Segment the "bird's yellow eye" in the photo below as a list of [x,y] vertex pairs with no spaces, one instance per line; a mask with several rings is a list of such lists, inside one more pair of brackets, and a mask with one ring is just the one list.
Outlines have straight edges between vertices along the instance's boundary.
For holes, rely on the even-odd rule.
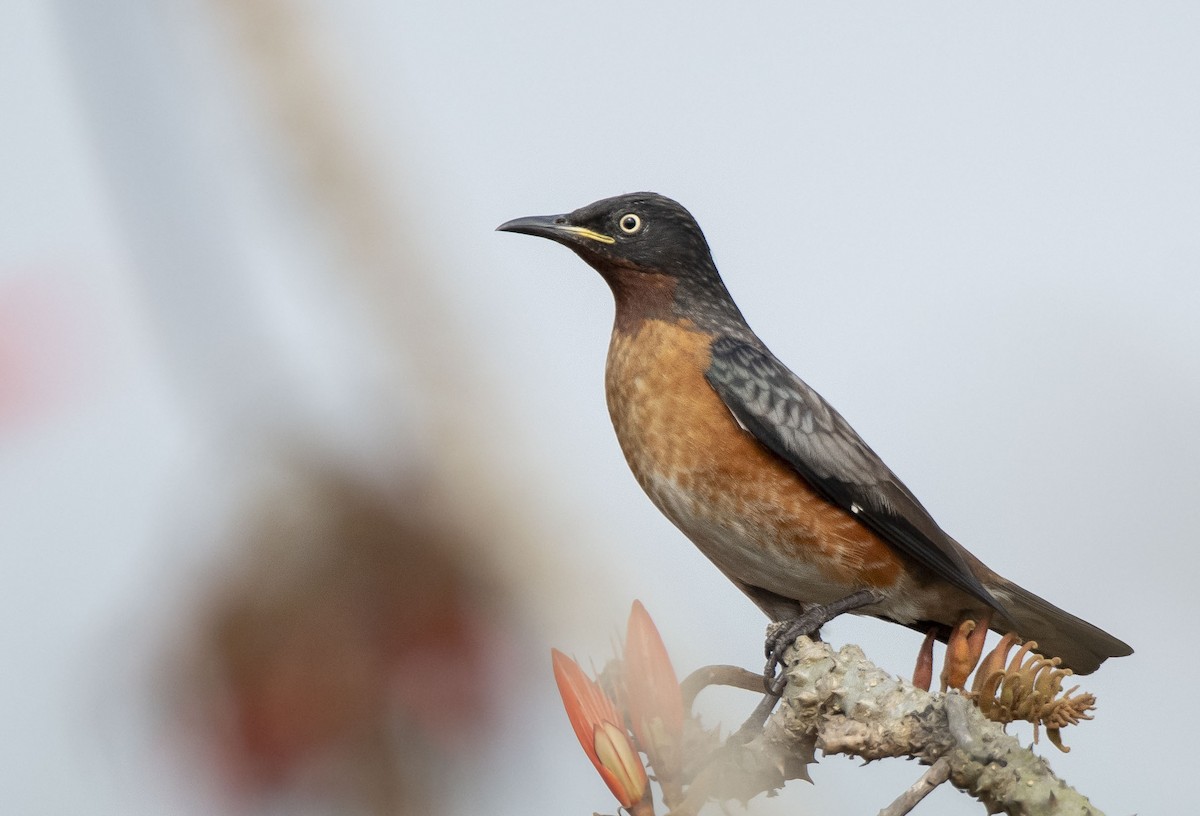
[[627,234],[633,234],[639,231],[642,225],[642,221],[637,214],[629,213],[622,216],[619,220],[619,226],[621,230]]

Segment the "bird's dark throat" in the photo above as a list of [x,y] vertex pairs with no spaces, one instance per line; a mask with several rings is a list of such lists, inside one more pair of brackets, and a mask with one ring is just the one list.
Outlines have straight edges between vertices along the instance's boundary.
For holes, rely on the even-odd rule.
[[645,272],[623,267],[614,267],[602,273],[613,293],[616,306],[614,330],[624,333],[633,333],[645,320],[664,319],[672,316],[678,279],[661,273]]

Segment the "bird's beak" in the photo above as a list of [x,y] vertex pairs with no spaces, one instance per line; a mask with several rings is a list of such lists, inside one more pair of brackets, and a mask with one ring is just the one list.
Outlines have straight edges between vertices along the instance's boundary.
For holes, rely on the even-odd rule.
[[614,238],[587,228],[571,225],[566,215],[524,217],[508,221],[496,228],[497,230],[543,237],[570,246],[586,246],[591,242],[606,244],[616,243]]

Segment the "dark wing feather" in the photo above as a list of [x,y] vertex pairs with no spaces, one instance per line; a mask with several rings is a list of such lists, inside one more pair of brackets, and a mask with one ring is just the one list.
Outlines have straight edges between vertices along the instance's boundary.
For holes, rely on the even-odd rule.
[[715,341],[706,377],[739,423],[755,436],[758,441],[786,461],[831,503],[855,515],[863,524],[895,548],[974,597],[1003,613],[1004,609],[975,576],[960,552],[961,547],[942,531],[921,504],[839,414],[824,399],[764,349],[726,336]]

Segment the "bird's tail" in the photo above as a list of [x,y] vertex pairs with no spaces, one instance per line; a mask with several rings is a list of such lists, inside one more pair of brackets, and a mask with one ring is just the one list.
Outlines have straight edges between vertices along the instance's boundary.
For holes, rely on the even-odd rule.
[[[1072,669],[1076,674],[1088,674],[1096,670],[1106,658],[1132,655],[1132,648],[1124,642],[1093,625],[1053,605],[1036,595],[1011,582],[1002,579],[989,588],[1006,609],[1016,634],[1023,639],[1037,641],[1037,651],[1049,657],[1061,657],[1063,667]],[[1002,629],[1005,624],[999,620],[993,628]]]

